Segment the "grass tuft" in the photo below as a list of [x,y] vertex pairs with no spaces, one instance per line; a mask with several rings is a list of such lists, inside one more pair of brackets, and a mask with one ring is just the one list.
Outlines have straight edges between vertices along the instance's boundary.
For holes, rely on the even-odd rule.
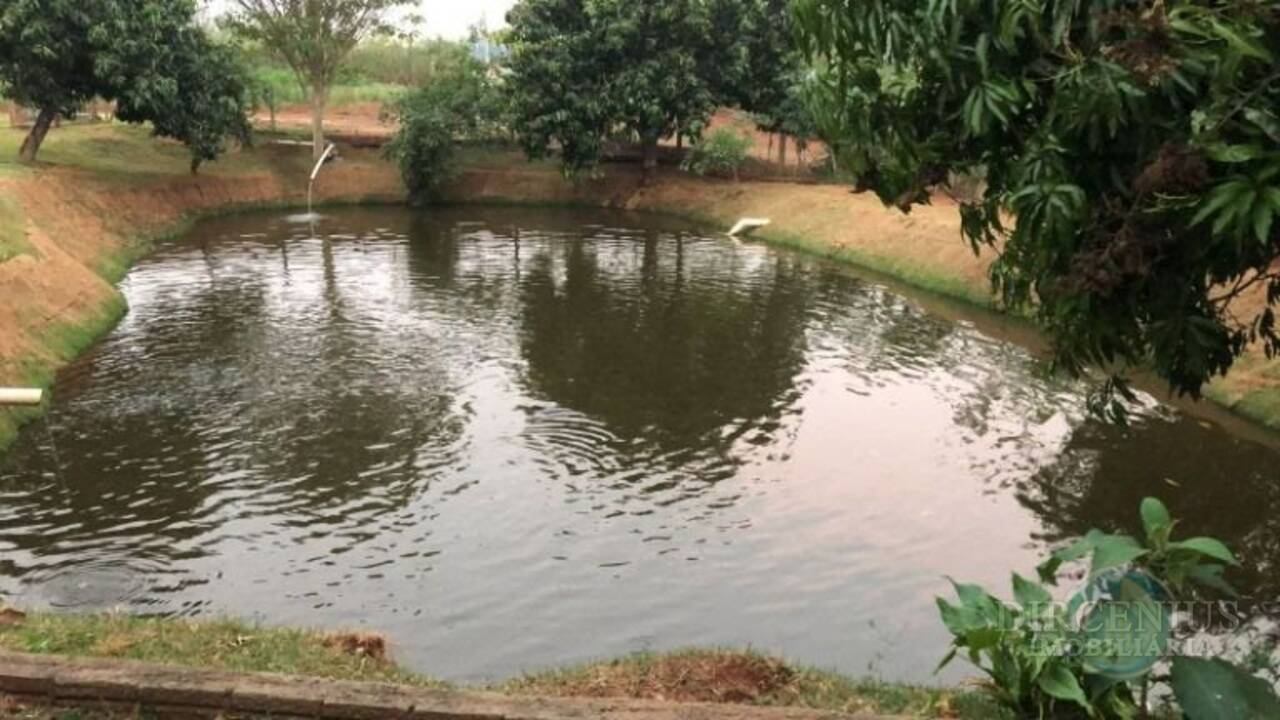
[[334,641],[335,635],[307,630],[265,628],[230,620],[196,622],[178,619],[143,618],[121,615],[70,616],[39,613],[30,615],[17,624],[0,627],[0,647],[8,651],[78,657],[115,658],[237,672],[270,672],[342,680],[397,683],[425,687],[446,687],[444,683],[405,671],[382,657],[357,650],[369,646],[368,635],[336,636],[362,638],[361,642]]
[[861,680],[811,668],[793,666],[781,660],[749,651],[715,650],[687,650],[663,654],[644,653],[619,659],[529,675],[493,686],[493,690],[514,694],[538,696],[649,699],[686,702],[731,703],[805,708],[837,712],[890,714],[916,718],[952,718],[994,720],[1003,717],[997,707],[984,696],[973,692],[895,684],[874,680]]
[[0,196],[0,264],[20,255],[30,253],[33,249],[27,240],[25,215],[16,201],[8,197]]

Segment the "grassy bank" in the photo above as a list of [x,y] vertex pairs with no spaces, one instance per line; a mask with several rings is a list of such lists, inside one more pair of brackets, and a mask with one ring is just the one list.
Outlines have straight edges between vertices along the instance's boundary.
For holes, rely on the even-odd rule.
[[[976,693],[886,683],[807,668],[749,651],[690,650],[665,654],[646,654],[534,674],[478,688],[516,695],[563,697],[621,698],[799,707],[846,712],[866,712],[918,718],[967,718],[987,720],[1001,716],[987,700]],[[199,622],[114,616],[7,615],[0,629],[0,649],[27,653],[124,659],[241,672],[268,672],[346,680],[384,682],[442,688],[450,685],[403,669],[387,654],[385,642],[377,635],[263,628],[232,621]]]
[[[265,145],[231,152],[220,161],[204,165],[198,178],[189,174],[189,154],[181,145],[152,138],[147,128],[114,124],[72,125],[55,129],[44,144],[39,165],[27,166],[15,162],[24,131],[0,128],[0,297],[0,386],[50,387],[59,369],[81,355],[117,323],[127,309],[114,285],[159,239],[183,232],[199,217],[248,209],[303,206],[311,162],[308,148]],[[397,176],[376,151],[350,151],[345,162],[330,169],[317,188],[317,204],[397,201],[404,196]],[[0,451],[13,441],[20,426],[41,414],[41,410],[0,409]]]
[[[870,195],[852,195],[845,187],[774,182],[732,183],[668,172],[653,187],[641,188],[636,167],[611,167],[605,178],[574,185],[563,180],[553,163],[525,163],[516,151],[476,146],[462,151],[463,172],[447,193],[448,202],[608,206],[668,214],[711,225],[726,227],[745,215],[769,217],[775,222],[757,234],[760,239],[842,262],[854,264],[935,293],[988,309],[993,306],[987,271],[991,257],[975,257],[960,238],[957,209],[945,198],[908,216],[886,209]],[[23,133],[0,129],[0,183],[28,184],[54,173],[73,171],[85,182],[119,189],[168,193],[174,185],[247,182],[265,187],[251,196],[210,201],[176,197],[157,222],[154,213],[142,213],[144,227],[136,227],[138,213],[122,212],[120,220],[102,228],[129,241],[105,244],[94,271],[113,284],[148,246],[139,240],[180,230],[195,217],[254,207],[280,207],[301,204],[310,162],[305,149],[285,152],[265,146],[234,153],[205,167],[198,183],[189,176],[186,150],[176,144],[152,139],[145,128],[119,125],[71,126],[55,129],[42,152],[42,165],[34,169],[13,163]],[[1280,429],[1280,364],[1255,351],[1242,358],[1233,373],[1207,387],[1208,397],[1236,413],[1273,429]],[[322,181],[331,185],[321,202],[357,202],[368,199],[359,182],[330,181],[327,176],[347,169],[385,189],[396,172],[376,151],[346,151],[343,159]],[[43,220],[17,200],[0,192],[0,268],[7,259],[40,253],[22,231],[23,224]],[[109,312],[95,311],[56,334],[77,333],[97,337]],[[75,342],[62,351],[49,353],[54,363],[37,358],[33,364],[58,366],[84,345]],[[29,368],[17,376],[0,364],[0,382],[27,381]],[[13,423],[0,419],[0,448],[11,437]]]

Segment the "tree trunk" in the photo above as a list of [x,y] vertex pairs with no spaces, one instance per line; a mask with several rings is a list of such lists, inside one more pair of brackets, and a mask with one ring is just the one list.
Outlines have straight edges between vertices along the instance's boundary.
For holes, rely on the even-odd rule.
[[779,138],[779,158],[781,165],[785,168],[787,164],[787,154],[788,136],[784,133],[780,133]]
[[643,139],[643,172],[642,181],[644,185],[649,185],[655,176],[658,165],[658,142],[657,138]]
[[39,150],[58,114],[56,110],[48,109],[41,109],[31,130],[21,146],[20,153],[20,160],[25,163],[34,163]]
[[314,161],[319,161],[325,150],[324,124],[327,96],[327,88],[318,85],[313,89],[311,98],[312,110],[313,156]]

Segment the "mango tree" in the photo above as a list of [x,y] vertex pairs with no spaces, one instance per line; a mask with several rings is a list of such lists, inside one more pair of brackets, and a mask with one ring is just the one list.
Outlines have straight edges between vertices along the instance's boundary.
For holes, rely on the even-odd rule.
[[700,0],[521,0],[509,14],[510,86],[514,128],[530,156],[544,156],[558,145],[566,171],[575,172],[595,166],[610,135],[619,130],[639,140],[647,178],[657,168],[659,140],[680,134],[697,138],[718,104],[718,75],[727,69],[716,58],[727,57],[735,39],[713,33],[711,4]]
[[195,0],[9,0],[0,6],[0,79],[13,102],[37,109],[36,122],[22,145],[19,158],[32,163],[56,118],[74,116],[89,101],[99,97],[118,102],[120,118],[133,122],[152,122],[157,132],[185,142],[200,160],[216,158],[225,134],[242,134],[246,131],[241,75],[224,50],[215,46],[195,23]]
[[228,138],[245,144],[250,141],[251,129],[247,118],[250,96],[246,75],[229,48],[214,43],[197,27],[187,26],[168,34],[166,65],[163,81],[144,85],[137,84],[118,98],[117,117],[127,122],[150,122],[155,135],[175,139],[187,146],[191,154],[191,172],[195,175],[202,163],[216,159],[225,150]]
[[33,127],[20,148],[20,159],[25,162],[33,162],[48,132],[59,115],[72,116],[88,101],[106,90],[95,72],[94,60],[97,49],[93,34],[104,16],[105,6],[73,0],[11,0],[0,7],[0,81],[7,85],[7,96],[18,105],[34,108],[37,113]]
[[[1280,113],[1280,16],[1275,3],[1210,0],[1120,3],[1109,0],[927,0],[796,0],[796,18],[804,48],[822,71],[814,90],[819,124],[861,186],[904,210],[930,200],[930,187],[945,182],[950,172],[985,172],[987,188],[982,199],[962,205],[963,234],[974,247],[996,252],[993,281],[1006,305],[1033,313],[1052,334],[1057,365],[1073,373],[1095,364],[1113,373],[1094,408],[1121,415],[1127,368],[1152,366],[1176,393],[1198,396],[1207,381],[1228,371],[1247,346],[1259,342],[1270,355],[1280,351],[1273,307],[1280,289]],[[1247,293],[1263,301],[1232,304]]]

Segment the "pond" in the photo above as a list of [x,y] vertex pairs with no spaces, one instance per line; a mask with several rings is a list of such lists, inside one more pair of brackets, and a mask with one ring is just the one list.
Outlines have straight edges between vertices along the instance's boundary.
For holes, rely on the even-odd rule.
[[206,222],[137,265],[121,286],[133,310],[102,344],[60,375],[49,422],[30,425],[0,465],[0,592],[21,606],[195,616],[236,616],[269,624],[376,629],[387,633],[405,665],[444,678],[472,681],[641,650],[744,644],[824,668],[927,682],[948,641],[932,599],[949,591],[944,575],[1006,589],[1011,570],[1030,574],[1044,548],[1092,526],[1134,529],[1140,498],[1157,493],[1187,520],[1184,532],[1218,534],[1240,550],[1248,566],[1235,579],[1257,596],[1280,597],[1280,452],[1270,438],[1224,418],[1149,401],[1126,430],[1084,418],[1085,386],[1046,376],[1022,329],[808,256],[729,239],[687,223],[620,213],[475,207],[419,212],[394,207],[329,211],[313,228],[281,214],[251,214]]

